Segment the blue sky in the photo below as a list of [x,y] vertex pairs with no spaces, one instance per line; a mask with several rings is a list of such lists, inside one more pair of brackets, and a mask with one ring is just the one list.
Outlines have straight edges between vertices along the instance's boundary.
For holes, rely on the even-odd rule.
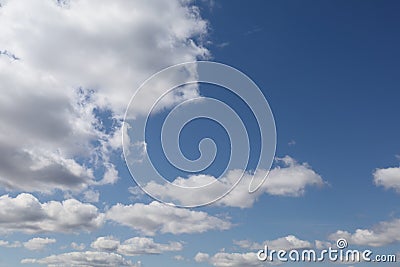
[[[187,3],[179,1],[96,2],[84,1],[0,1],[0,136],[0,266],[217,266],[269,266],[258,261],[254,253],[265,244],[277,249],[319,249],[335,245],[337,238],[345,238],[351,248],[370,249],[376,254],[400,254],[400,145],[399,106],[400,36],[399,3],[394,1],[198,1]],[[241,71],[255,82],[267,100],[275,120],[277,138],[275,160],[267,180],[255,194],[247,194],[248,176],[226,197],[210,205],[188,209],[163,205],[145,194],[134,182],[123,157],[121,136],[126,134],[121,126],[129,100],[142,83],[156,72],[172,65],[195,60],[209,60],[229,65]],[[168,180],[190,184],[222,178],[229,182],[235,172],[223,172],[230,156],[229,131],[211,120],[198,119],[184,127],[179,140],[183,154],[192,160],[199,156],[198,144],[204,138],[212,138],[216,144],[217,156],[213,165],[201,172],[189,173],[174,169],[161,153],[160,130],[166,117],[175,106],[194,97],[215,98],[231,106],[244,122],[250,136],[251,156],[249,169],[254,170],[260,151],[260,132],[248,107],[233,94],[216,86],[203,84],[175,89],[163,108],[149,116],[145,151],[140,143],[128,144],[135,146],[134,156],[140,158],[146,151],[162,175]],[[141,100],[132,107],[129,133],[132,137],[146,111],[166,89],[155,86],[144,91]],[[192,202],[191,195],[179,194],[167,185],[147,185],[156,188],[157,195],[178,202]],[[345,266],[369,266],[365,263],[338,264]],[[257,170],[262,174],[266,171],[261,164]],[[196,70],[189,70],[187,74],[196,76]]]

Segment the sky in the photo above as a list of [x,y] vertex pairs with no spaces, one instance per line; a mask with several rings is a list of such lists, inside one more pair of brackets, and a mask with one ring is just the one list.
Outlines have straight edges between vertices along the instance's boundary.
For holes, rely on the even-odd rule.
[[[400,256],[400,127],[398,121],[400,110],[400,35],[400,2],[387,0],[381,1],[237,1],[172,1],[0,0],[0,266],[125,266],[140,267],[173,266],[224,267],[285,265],[307,266],[311,263],[259,262],[256,252],[266,245],[272,249],[297,250],[335,248],[337,239],[344,238],[351,249],[370,250],[375,254]],[[261,91],[247,102],[229,88],[207,83],[179,84],[204,77],[200,61],[221,63],[234,68],[257,85],[242,93]],[[168,67],[186,62],[198,62],[184,66],[184,70],[154,80]],[[219,186],[193,193],[176,185],[200,187],[212,183]],[[252,178],[259,182],[268,175],[256,193],[248,194],[248,187]],[[203,168],[184,170],[173,165],[186,162],[190,168],[197,161]],[[238,116],[225,116],[216,104],[229,107]],[[336,262],[337,266],[368,266],[373,264]],[[234,75],[221,75],[216,78],[227,78],[235,88]],[[199,112],[190,123],[181,123],[193,113]],[[153,179],[157,173],[168,182],[158,183]],[[150,158],[152,169],[140,168]],[[252,113],[259,104],[263,108],[261,113]],[[323,267],[331,262],[310,264]],[[230,193],[214,201],[225,190]],[[248,138],[241,136],[243,125]],[[268,120],[267,127],[257,124]],[[390,267],[397,263],[379,263]],[[237,177],[243,177],[234,188]],[[169,128],[163,125],[172,122]]]

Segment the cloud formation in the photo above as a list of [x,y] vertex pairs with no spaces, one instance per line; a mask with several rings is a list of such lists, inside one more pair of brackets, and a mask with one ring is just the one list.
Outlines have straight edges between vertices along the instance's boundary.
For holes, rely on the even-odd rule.
[[[298,197],[304,194],[307,187],[314,186],[321,186],[325,183],[321,176],[314,171],[309,165],[305,163],[301,164],[295,161],[292,157],[287,156],[283,158],[276,158],[277,162],[282,164],[282,166],[277,166],[270,171],[266,180],[257,192],[250,194],[248,192],[249,184],[252,178],[251,174],[247,173],[243,176],[242,181],[227,195],[214,203],[214,205],[235,207],[244,208],[250,208],[262,194],[292,197]],[[218,182],[224,184],[229,189],[241,174],[243,170],[230,170],[225,176],[218,179],[208,175],[198,175],[192,176],[186,179],[179,177],[172,182],[180,186],[185,186],[189,187],[198,186],[214,182]],[[154,182],[150,182],[145,187],[146,191],[152,192],[157,197],[164,199],[169,198],[171,202],[177,200],[187,204],[195,201],[194,203],[202,202],[197,199],[193,200],[191,194],[177,194],[173,187],[168,183],[161,185]],[[269,171],[260,169],[256,171],[255,180],[261,180]],[[209,198],[205,197],[204,202]]]
[[265,244],[266,245],[267,245],[269,249],[278,250],[283,250],[302,249],[311,248],[314,246],[308,241],[302,240],[293,235],[289,235],[285,237],[281,237],[274,240],[267,240],[262,243],[258,243],[247,240],[244,240],[234,241],[234,245],[235,244],[242,248],[247,249],[256,250],[263,249]]
[[[128,2],[124,1],[70,1],[36,0],[28,1],[17,0],[2,2],[0,21],[2,32],[0,39],[0,89],[2,93],[0,97],[0,151],[0,187],[10,191],[52,193],[57,190],[76,192],[81,192],[99,185],[114,183],[119,176],[110,160],[110,153],[120,147],[120,122],[131,96],[141,83],[156,71],[179,62],[193,61],[200,57],[207,57],[209,51],[201,45],[201,38],[207,34],[208,28],[207,22],[200,17],[198,9],[186,1],[160,1],[156,0]],[[198,94],[194,87],[174,97],[170,103]],[[109,112],[112,126],[108,129],[103,122],[105,112]],[[106,168],[103,177],[93,173]],[[148,94],[157,94],[161,86]],[[152,104],[142,100],[142,105]],[[138,113],[143,107],[137,106]]]
[[14,198],[7,195],[0,196],[0,232],[6,233],[15,232],[33,233],[50,232],[61,232],[65,233],[69,232],[90,231],[98,228],[104,224],[104,215],[98,211],[98,208],[90,204],[83,203],[73,199],[64,200],[63,202],[51,201],[42,204],[37,198],[30,194],[23,193]]
[[340,238],[344,238],[351,244],[366,246],[379,247],[391,244],[396,242],[400,242],[400,219],[393,219],[395,220],[381,222],[377,225],[371,229],[357,229],[352,233],[343,230],[339,230],[328,237],[334,241]]
[[386,189],[392,189],[396,190],[396,192],[400,193],[400,167],[389,167],[391,168],[376,169],[373,174],[374,179],[374,183],[378,186],[382,186]]
[[122,266],[139,267],[140,263],[135,264],[131,261],[124,258],[121,255],[113,253],[101,252],[85,251],[87,252],[73,252],[49,256],[41,259],[24,259],[20,262],[23,264],[40,264],[49,266],[76,266],[107,267],[117,267]]
[[33,238],[23,243],[23,246],[29,250],[40,250],[44,249],[47,245],[56,243],[56,239],[52,238],[45,238],[35,237],[37,238]]
[[157,233],[170,233],[174,234],[195,233],[201,233],[210,230],[225,230],[231,228],[231,223],[228,221],[208,214],[204,212],[174,207],[154,201],[149,204],[137,203],[130,205],[117,204],[110,208],[106,213],[106,218],[113,221],[136,230],[143,234],[151,236],[155,235]]
[[246,266],[255,267],[264,266],[265,264],[264,262],[260,262],[257,257],[257,254],[252,252],[246,253],[233,253],[219,252],[212,256],[204,253],[200,253],[196,254],[195,258],[194,258],[196,262],[207,262],[213,266],[218,267],[239,267]]
[[156,243],[152,238],[140,237],[135,237],[128,239],[121,243],[119,240],[111,236],[104,237],[98,237],[93,243],[92,241],[91,247],[97,250],[102,251],[119,253],[119,254],[127,256],[134,256],[144,254],[160,254],[167,251],[179,251],[183,249],[183,245],[179,242],[170,242],[167,244]]

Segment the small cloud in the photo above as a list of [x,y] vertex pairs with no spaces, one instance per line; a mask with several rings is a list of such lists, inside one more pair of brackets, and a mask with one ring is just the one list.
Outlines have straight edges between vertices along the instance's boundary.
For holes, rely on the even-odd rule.
[[74,242],[73,243],[72,241],[71,246],[72,249],[81,251],[85,249],[86,247],[84,243],[78,244]]
[[254,34],[263,30],[261,27],[254,27],[254,28],[246,32],[245,31],[245,35],[249,35]]
[[85,192],[84,193],[84,200],[88,202],[97,203],[99,201],[99,197],[100,195],[98,191],[89,190]]
[[223,48],[230,45],[230,43],[228,42],[223,42],[215,45],[217,46],[215,47],[222,48]]
[[8,241],[0,240],[0,247],[15,248],[20,247],[22,246],[20,242],[18,241],[13,242],[11,243]]
[[184,261],[185,260],[183,256],[179,255],[175,255],[173,258],[178,261]]
[[288,142],[288,146],[292,146],[296,145],[296,141],[294,140],[290,140],[292,141]]
[[198,262],[204,262],[208,261],[210,257],[209,254],[204,253],[200,252],[199,253],[198,252],[194,258],[195,261]]
[[56,239],[35,237],[29,240],[28,241],[23,243],[24,247],[29,250],[43,250],[47,245],[51,244],[56,243]]

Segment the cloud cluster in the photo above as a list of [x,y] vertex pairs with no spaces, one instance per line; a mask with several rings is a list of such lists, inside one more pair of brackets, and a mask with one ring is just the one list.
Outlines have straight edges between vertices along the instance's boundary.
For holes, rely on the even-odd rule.
[[[51,201],[42,204],[37,198],[30,194],[23,193],[18,195],[14,198],[7,195],[0,196],[0,232],[8,233],[13,232],[35,233],[48,232],[59,232],[64,233],[84,231],[91,231],[100,227],[107,221],[116,223],[130,227],[145,235],[154,235],[157,233],[170,233],[174,234],[193,233],[201,233],[210,230],[225,230],[230,228],[232,224],[228,221],[211,215],[205,212],[189,210],[170,206],[157,202],[153,202],[149,204],[138,203],[129,205],[116,204],[104,213],[100,212],[96,206],[73,199],[65,200],[61,202]],[[121,244],[121,250],[124,245],[129,250],[129,244],[135,244],[135,242],[150,242],[152,240],[142,239],[128,240]],[[174,243],[169,245],[179,246]],[[164,247],[157,247],[162,250]]]
[[247,249],[256,250],[263,249],[265,244],[266,245],[267,245],[269,249],[278,250],[282,250],[302,249],[311,248],[314,246],[308,241],[302,240],[293,235],[289,235],[285,237],[281,237],[274,240],[267,240],[262,243],[260,243],[252,242],[248,240],[244,240],[234,241],[234,245],[235,244],[242,248]]
[[356,229],[354,233],[351,233],[347,231],[339,230],[328,237],[332,240],[336,240],[340,238],[344,238],[351,244],[366,246],[379,247],[383,246],[388,245],[395,242],[400,242],[400,219],[395,219],[391,221],[385,221],[380,223],[371,229]]
[[393,189],[400,193],[400,167],[392,167],[390,168],[376,169],[373,174],[374,179],[374,183],[379,186],[383,186],[386,189]]
[[4,195],[0,197],[0,232],[15,232],[15,231],[28,233],[51,232],[65,232],[88,231],[99,228],[104,222],[104,215],[98,211],[98,208],[90,204],[83,203],[73,199],[69,199],[61,202],[51,201],[41,204],[37,198],[30,194],[23,193],[13,198],[8,195]]
[[92,241],[91,247],[95,249],[100,251],[113,252],[123,255],[128,256],[134,256],[142,254],[160,254],[164,252],[171,251],[179,251],[183,249],[182,243],[178,242],[170,242],[167,244],[156,243],[152,238],[142,237],[135,237],[128,239],[121,243],[119,240],[111,236],[107,236],[105,237],[98,237],[93,243]]
[[[0,36],[0,92],[0,151],[0,187],[12,191],[39,192],[51,193],[57,190],[80,192],[95,186],[115,182],[118,177],[115,167],[109,160],[111,151],[120,147],[120,121],[131,96],[141,83],[156,71],[173,64],[207,56],[208,52],[199,41],[207,32],[207,22],[200,17],[198,9],[186,1],[105,1],[71,1],[35,0],[29,1],[15,0],[2,3],[0,21],[2,32]],[[197,95],[193,88],[174,97],[172,101],[179,101],[188,96]],[[108,128],[103,124],[105,111],[109,113],[112,126]],[[103,177],[94,176],[95,170],[107,169]],[[97,200],[93,194],[86,197]],[[159,93],[156,89],[149,95]],[[153,104],[142,101],[143,105]],[[143,109],[137,107],[138,112]]]
[[[274,168],[269,172],[268,177],[259,190],[251,194],[248,193],[249,184],[252,178],[251,174],[247,173],[243,176],[242,180],[231,192],[221,199],[214,203],[215,205],[235,207],[246,208],[252,207],[256,200],[264,193],[272,195],[282,196],[297,197],[304,194],[306,187],[313,186],[322,186],[324,182],[321,176],[314,171],[307,163],[299,164],[292,158],[288,156],[282,158],[277,158],[277,162],[284,166],[278,166]],[[213,182],[219,182],[225,185],[228,190],[241,174],[243,170],[230,170],[225,176],[220,178],[216,181],[216,178],[208,175],[197,175],[189,177],[188,179],[180,178],[175,179],[174,183],[180,186],[186,186],[188,187],[199,186]],[[190,192],[186,194],[177,194],[173,187],[168,183],[162,185],[151,182],[145,186],[146,191],[152,192],[157,197],[164,199],[168,198],[172,201],[179,201],[183,203],[190,204],[192,200],[195,203],[202,202],[197,199],[194,201]],[[257,170],[255,180],[261,180],[268,172],[268,170]],[[209,199],[205,196],[204,203]]]
[[127,205],[117,204],[110,208],[106,213],[107,220],[108,219],[136,230],[146,235],[154,235],[157,233],[170,233],[174,234],[193,233],[200,233],[214,229],[225,230],[230,228],[231,224],[229,221],[213,216],[201,211],[195,211],[187,209],[177,208],[154,201],[149,204],[136,203],[131,205]]
[[101,252],[87,251],[85,252],[73,252],[49,256],[41,259],[24,259],[20,262],[23,264],[41,264],[51,266],[80,266],[103,267],[117,267],[122,266],[139,267],[141,262],[135,264],[131,261],[124,258],[121,255],[113,253]]
[[196,262],[207,262],[213,266],[220,267],[239,267],[246,266],[255,267],[264,266],[265,262],[260,262],[257,257],[257,254],[252,252],[246,253],[233,253],[219,252],[212,256],[204,253],[200,253],[196,254],[195,258],[194,258]]
[[23,246],[29,250],[40,250],[44,249],[47,245],[56,243],[56,239],[52,238],[45,238],[35,237],[37,238],[33,238],[23,243]]

